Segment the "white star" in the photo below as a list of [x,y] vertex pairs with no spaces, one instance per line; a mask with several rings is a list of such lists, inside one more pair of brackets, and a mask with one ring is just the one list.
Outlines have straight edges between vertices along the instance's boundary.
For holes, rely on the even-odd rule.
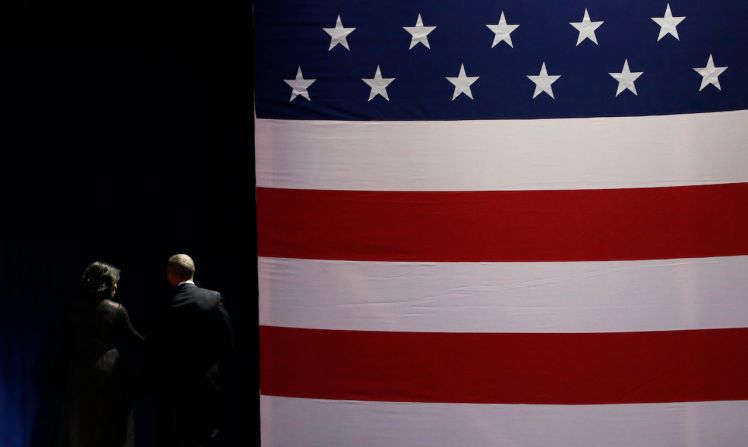
[[333,28],[323,28],[325,32],[331,36],[331,40],[330,45],[328,51],[332,50],[336,46],[340,44],[347,49],[350,50],[347,40],[347,36],[357,28],[352,27],[350,28],[344,28],[340,16],[337,17],[336,26]]
[[478,76],[470,77],[466,76],[466,73],[464,67],[462,63],[458,77],[446,77],[447,80],[455,86],[452,100],[456,99],[460,94],[464,94],[473,100],[473,98],[470,86],[480,78]]
[[536,85],[534,90],[533,99],[543,92],[547,93],[550,97],[555,99],[552,88],[552,84],[556,81],[562,76],[558,75],[548,75],[546,68],[545,63],[543,62],[539,75],[528,75],[527,77]]
[[652,17],[651,19],[657,23],[660,27],[660,31],[657,40],[659,41],[665,36],[669,34],[679,40],[679,37],[677,29],[677,25],[681,23],[686,17],[685,16],[679,17],[673,17],[670,6],[671,5],[667,4],[665,13],[663,17]]
[[386,88],[396,78],[382,78],[381,72],[379,66],[377,66],[374,78],[368,79],[364,78],[362,79],[365,83],[371,87],[370,95],[368,101],[370,101],[379,94],[389,102],[388,94]]
[[412,27],[403,27],[412,37],[409,49],[411,49],[419,43],[430,49],[430,46],[427,35],[432,32],[437,26],[424,26],[422,19],[419,13],[417,20],[416,25]]
[[307,90],[317,79],[304,79],[302,72],[299,66],[297,73],[296,78],[291,80],[284,80],[288,85],[292,87],[292,91],[290,101],[293,101],[296,97],[300,95],[307,99],[307,100],[311,101],[310,96]]
[[636,89],[634,82],[644,73],[642,72],[631,72],[629,68],[628,62],[629,61],[625,60],[621,73],[609,73],[614,79],[618,81],[618,85],[616,95],[617,96],[625,90],[630,90],[633,94],[638,95]]
[[579,31],[578,39],[576,44],[577,46],[586,39],[589,39],[597,45],[598,44],[595,32],[604,22],[602,21],[591,21],[588,11],[585,9],[583,18],[581,22],[569,22],[573,27]]
[[511,38],[511,33],[520,25],[511,25],[507,24],[504,13],[502,10],[500,19],[498,25],[492,25],[490,24],[486,25],[495,35],[492,45],[492,48],[501,42],[506,42],[509,46],[513,48],[513,44]]
[[702,76],[702,80],[701,85],[699,91],[703,90],[706,86],[710,84],[714,86],[719,90],[721,90],[719,82],[718,76],[724,72],[728,67],[715,67],[712,55],[710,53],[706,66],[702,68],[693,68],[698,74]]

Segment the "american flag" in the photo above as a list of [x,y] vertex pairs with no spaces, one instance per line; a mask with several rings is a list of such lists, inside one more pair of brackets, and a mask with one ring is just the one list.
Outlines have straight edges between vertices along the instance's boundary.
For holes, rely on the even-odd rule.
[[255,4],[255,121],[261,344],[261,426],[264,446],[493,446],[748,446],[748,56],[748,3],[732,0],[455,1],[259,0]]

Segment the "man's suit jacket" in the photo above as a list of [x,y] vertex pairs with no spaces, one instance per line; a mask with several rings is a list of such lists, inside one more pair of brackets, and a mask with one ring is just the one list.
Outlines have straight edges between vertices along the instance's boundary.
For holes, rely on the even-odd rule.
[[224,387],[227,358],[233,345],[233,338],[230,318],[224,306],[219,292],[201,288],[189,283],[184,283],[176,287],[155,336],[154,347],[157,401],[155,437],[159,446],[202,446],[220,424],[222,391]]
[[223,385],[223,375],[228,355],[233,345],[231,321],[225,308],[219,292],[201,288],[189,283],[184,283],[176,287],[165,318],[160,349],[163,369],[168,381],[197,385],[199,381],[203,381],[218,391]]
[[173,297],[165,310],[158,329],[154,333],[152,361],[155,368],[156,402],[154,435],[155,445],[162,447],[190,447],[207,446],[221,423],[222,392],[225,384],[225,369],[228,357],[233,344],[231,321],[219,293],[215,291],[201,288],[189,283],[183,283],[175,288]]

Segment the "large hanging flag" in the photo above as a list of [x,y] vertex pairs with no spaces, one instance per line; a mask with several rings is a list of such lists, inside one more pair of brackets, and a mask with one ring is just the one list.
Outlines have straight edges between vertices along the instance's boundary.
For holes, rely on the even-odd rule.
[[255,108],[261,347],[261,411],[263,444],[267,447],[559,446],[735,446],[748,444],[748,57],[748,5],[736,0],[517,1],[261,0],[255,3]]

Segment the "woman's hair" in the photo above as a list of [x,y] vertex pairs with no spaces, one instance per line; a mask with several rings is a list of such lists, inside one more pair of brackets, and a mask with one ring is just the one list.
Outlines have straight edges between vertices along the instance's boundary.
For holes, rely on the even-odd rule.
[[120,270],[113,266],[106,263],[97,261],[92,263],[86,267],[81,277],[81,291],[84,298],[97,302],[112,297],[111,292],[114,286],[120,280]]

